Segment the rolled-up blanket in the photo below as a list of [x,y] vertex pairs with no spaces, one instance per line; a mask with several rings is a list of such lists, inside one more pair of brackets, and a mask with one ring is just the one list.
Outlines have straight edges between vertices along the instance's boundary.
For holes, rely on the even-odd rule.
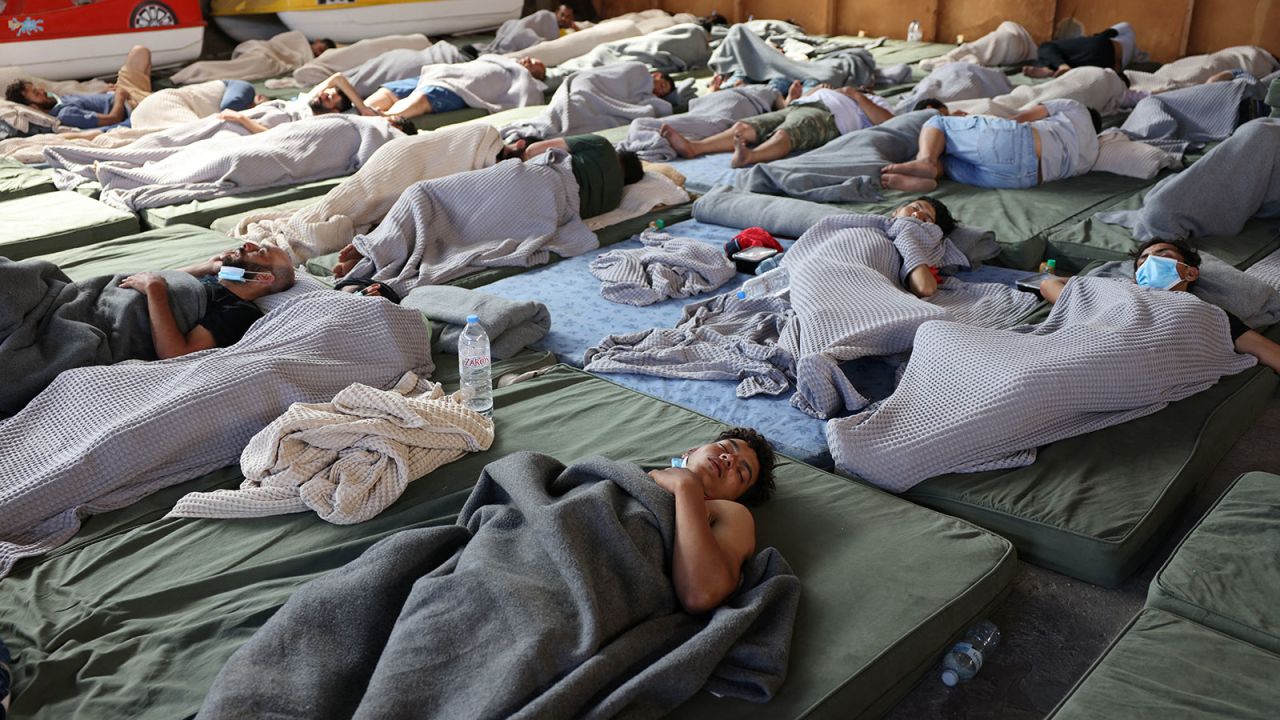
[[433,285],[414,288],[402,301],[401,305],[418,310],[432,322],[433,329],[439,329],[439,335],[432,345],[441,351],[456,354],[460,335],[469,315],[477,315],[489,338],[491,357],[498,360],[506,359],[539,341],[550,331],[552,319],[549,310],[544,304],[530,301],[515,301],[478,291],[449,285]]

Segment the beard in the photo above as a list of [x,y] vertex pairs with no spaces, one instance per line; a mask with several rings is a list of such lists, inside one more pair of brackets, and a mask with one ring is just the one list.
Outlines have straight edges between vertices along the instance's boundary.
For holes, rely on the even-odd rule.
[[35,103],[36,107],[44,112],[48,112],[54,108],[57,103],[52,97],[46,96],[44,100]]

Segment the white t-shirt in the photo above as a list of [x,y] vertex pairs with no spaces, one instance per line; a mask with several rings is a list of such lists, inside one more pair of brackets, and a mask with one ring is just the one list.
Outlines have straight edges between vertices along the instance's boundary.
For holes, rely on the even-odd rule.
[[[810,104],[823,103],[832,114],[841,135],[874,125],[855,100],[838,91],[824,88],[815,91],[792,102],[792,104]],[[885,99],[873,94],[865,94],[868,100],[892,114],[892,107]]]
[[1078,101],[1067,99],[1055,99],[1042,102],[1050,114],[1047,118],[1029,123],[1039,134],[1041,145],[1040,167],[1043,183],[1068,178],[1087,173],[1097,161],[1099,150],[1099,143],[1088,108]]

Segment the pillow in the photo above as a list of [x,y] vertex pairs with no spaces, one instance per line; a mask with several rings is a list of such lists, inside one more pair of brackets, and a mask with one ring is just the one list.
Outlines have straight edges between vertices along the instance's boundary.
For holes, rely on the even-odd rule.
[[1099,144],[1099,154],[1091,170],[1144,179],[1152,179],[1164,168],[1180,169],[1183,165],[1178,157],[1146,143],[1133,141],[1115,128],[1103,132],[1098,136]]
[[318,290],[334,291],[331,286],[319,278],[307,272],[303,266],[298,266],[295,270],[295,283],[292,287],[285,291],[264,296],[254,301],[256,306],[265,314],[279,307],[289,300],[300,295]]

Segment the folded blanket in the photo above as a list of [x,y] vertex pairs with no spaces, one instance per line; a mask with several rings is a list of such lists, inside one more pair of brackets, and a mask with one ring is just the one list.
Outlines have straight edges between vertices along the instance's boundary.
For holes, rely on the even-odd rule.
[[610,251],[594,258],[589,267],[591,274],[601,281],[600,295],[611,302],[640,306],[649,305],[667,299],[688,297],[716,289],[734,277],[736,270],[721,248],[688,238],[674,237],[668,233],[646,230],[638,237],[645,247]]
[[353,173],[380,147],[403,134],[392,128],[383,118],[334,114],[316,117],[304,122],[288,123],[261,133],[245,136],[217,136],[182,147],[142,149],[135,145],[115,150],[91,150],[57,146],[44,152],[60,187],[85,179],[97,180],[103,186],[102,201],[116,207],[134,211],[143,209],[250,192],[255,190],[303,183]]
[[401,496],[409,483],[469,453],[488,449],[493,439],[493,421],[446,396],[441,385],[420,379],[410,371],[391,391],[356,383],[340,391],[331,402],[296,403],[251,439],[239,459],[245,478],[239,489],[189,494],[180,499],[165,518],[250,518],[314,510],[323,520],[336,524],[354,524],[374,517]]
[[1235,353],[1224,312],[1185,293],[1144,289],[1132,283],[1103,279],[1071,279],[1045,323],[1016,332],[966,327],[952,322],[926,322],[916,334],[913,352],[895,392],[874,410],[828,422],[826,434],[837,468],[893,492],[903,492],[924,479],[950,472],[969,472],[1022,466],[1035,461],[1036,447],[1142,417],[1211,386],[1224,376],[1240,372],[1256,364],[1254,357]]
[[710,56],[709,37],[700,25],[690,23],[677,25],[644,35],[601,44],[585,54],[567,61],[547,70],[548,83],[558,83],[571,74],[581,70],[626,62],[641,62],[650,69],[671,73],[687,71],[705,66]]
[[395,139],[378,149],[356,172],[315,202],[300,208],[283,211],[270,209],[250,214],[240,221],[231,235],[258,243],[268,243],[285,249],[295,261],[302,262],[316,256],[339,251],[360,232],[366,232],[386,215],[406,187],[416,182],[492,166],[502,143],[496,129],[484,124],[449,126],[436,131]]
[[138,129],[161,129],[199,120],[219,112],[226,85],[222,80],[213,80],[180,88],[165,89],[155,92],[141,100],[130,115],[131,127]]
[[444,41],[434,43],[425,49],[401,48],[387,51],[347,71],[345,75],[362,98],[371,95],[386,83],[420,76],[424,66],[439,64],[467,63],[468,59],[456,46]]
[[660,132],[661,125],[669,125],[689,139],[702,139],[727,129],[737,120],[770,112],[779,96],[776,90],[766,85],[749,85],[722,90],[695,98],[689,103],[687,112],[663,118],[637,118],[631,122],[626,139],[618,145],[618,149],[636,152],[644,161],[666,162],[677,159],[677,154]]
[[489,338],[491,358],[498,360],[509,358],[541,340],[550,331],[552,319],[549,310],[544,304],[531,301],[515,301],[475,290],[445,285],[428,285],[415,288],[402,300],[402,306],[417,309],[432,322],[432,329],[439,329],[439,337],[432,342],[438,351],[457,355],[459,337],[469,315],[477,315]]
[[1187,170],[1160,181],[1147,192],[1141,210],[1098,213],[1094,217],[1102,222],[1127,226],[1137,241],[1155,238],[1178,238],[1237,235],[1250,218],[1280,218],[1280,119],[1261,118],[1244,124],[1225,141],[1211,150]]
[[578,192],[567,154],[554,150],[528,161],[508,160],[488,168],[416,183],[406,189],[374,232],[354,238],[353,245],[364,256],[349,275],[388,284],[403,297],[415,286],[443,283],[484,267],[529,267],[546,263],[553,251],[564,258],[580,254],[599,246],[596,238],[578,216]]
[[1133,89],[1153,93],[1158,93],[1202,83],[1213,75],[1228,70],[1243,69],[1259,79],[1278,69],[1280,65],[1272,55],[1261,47],[1251,46],[1236,46],[1205,55],[1189,56],[1164,65],[1153,73],[1126,70]]
[[422,34],[415,34],[391,35],[364,39],[350,45],[328,49],[313,59],[309,59],[291,72],[294,79],[301,87],[310,87],[325,81],[332,74],[351,70],[389,51],[404,49],[420,51],[428,49],[433,43]]
[[173,82],[180,84],[193,84],[211,80],[236,79],[251,81],[273,77],[290,72],[314,58],[309,41],[301,31],[289,31],[277,35],[267,40],[248,40],[237,45],[228,61],[203,61],[192,63],[172,76]]
[[896,116],[881,124],[844,135],[819,148],[800,155],[754,166],[737,174],[734,180],[735,186],[752,192],[784,195],[817,202],[871,202],[881,200],[880,171],[887,163],[904,162],[916,156],[920,132],[924,123],[937,114],[936,110],[923,110]]
[[528,16],[504,21],[496,32],[494,40],[485,45],[479,46],[482,52],[498,54],[513,52],[525,49],[544,41],[554,40],[559,37],[559,27],[555,13],[549,10],[537,10]]
[[538,44],[508,53],[508,57],[516,58],[527,57],[539,59],[549,68],[585,54],[601,44],[654,32],[682,23],[697,22],[696,18],[686,13],[680,13],[673,16],[659,10],[649,10],[636,13],[628,13]]
[[[454,525],[402,531],[377,544],[345,567],[306,584],[231,657],[215,681],[197,717],[206,720],[242,717],[248,707],[258,715],[287,715],[302,707],[323,707],[331,715],[395,719],[420,716],[424,707],[437,717],[613,717],[663,715],[704,688],[716,695],[762,702],[772,697],[785,675],[800,583],[775,549],[766,549],[744,564],[742,588],[717,611],[697,616],[682,612],[669,575],[676,527],[673,498],[635,465],[591,457],[567,468],[545,455],[519,452],[487,466]],[[406,683],[408,676],[430,680]]]
[[[0,357],[0,415],[7,416],[18,412],[62,372],[71,368],[112,364],[128,360],[155,360],[155,355],[146,296],[134,289],[118,287],[126,275],[101,276],[73,283],[55,264],[42,260],[11,261],[0,257]],[[187,273],[174,271],[162,273],[168,284],[170,307],[179,330],[185,333],[206,313],[206,295],[197,280]]]
[[515,61],[505,57],[493,55],[485,55],[470,62],[428,65],[421,68],[418,83],[419,87],[427,85],[439,86],[452,91],[460,96],[468,106],[494,112],[517,107],[541,104],[544,98],[543,85]]
[[1019,24],[1011,21],[1003,21],[996,29],[976,40],[962,44],[942,56],[923,60],[919,63],[922,70],[929,71],[949,63],[961,62],[987,66],[1018,65],[1034,59],[1037,54],[1038,45],[1027,30]]
[[1006,74],[1000,70],[963,62],[954,62],[940,66],[919,82],[897,102],[893,111],[897,114],[912,111],[921,100],[932,98],[946,103],[983,98],[992,98],[1009,93],[1013,88]]
[[582,70],[568,77],[556,91],[545,110],[537,117],[504,126],[499,130],[506,141],[511,142],[520,137],[546,139],[597,131],[627,124],[638,117],[663,117],[672,113],[671,104],[653,94],[653,80],[648,69],[641,63],[625,62],[605,67]]
[[[1199,277],[1189,293],[1234,315],[1247,325],[1254,328],[1266,328],[1280,321],[1280,288],[1267,279],[1267,266],[1257,269],[1266,259],[1243,271],[1206,252],[1202,252]],[[1105,262],[1088,271],[1089,277],[1112,278],[1134,281],[1134,268],[1131,260]],[[1276,260],[1269,263],[1273,268]]]
[[324,402],[352,383],[389,388],[408,370],[428,374],[432,368],[427,330],[418,312],[378,299],[325,290],[301,296],[256,322],[237,345],[157,362],[127,363],[65,371],[20,413],[0,423],[0,576],[7,574],[18,558],[42,554],[71,538],[85,516],[124,507],[153,492],[234,463],[249,439],[295,402]]
[[1256,78],[1248,77],[1229,81],[1197,85],[1150,96],[1139,101],[1119,129],[1130,138],[1175,154],[1179,157],[1190,147],[1224,139],[1232,134],[1240,120],[1241,104],[1247,100],[1262,100],[1266,90]]
[[1034,85],[1019,85],[1006,94],[986,99],[961,100],[948,103],[948,107],[953,110],[962,110],[970,114],[986,114],[1008,117],[1050,99],[1072,99],[1098,111],[1102,116],[1118,113],[1127,89],[1118,75],[1110,69],[1093,67],[1077,67],[1052,80]]
[[813,61],[798,61],[777,52],[772,45],[742,25],[734,25],[712,54],[708,64],[717,73],[727,76],[737,76],[752,82],[764,82],[776,78],[830,83],[834,87],[847,86],[870,86],[874,84],[876,63],[870,52],[862,48],[850,48],[831,53]]

